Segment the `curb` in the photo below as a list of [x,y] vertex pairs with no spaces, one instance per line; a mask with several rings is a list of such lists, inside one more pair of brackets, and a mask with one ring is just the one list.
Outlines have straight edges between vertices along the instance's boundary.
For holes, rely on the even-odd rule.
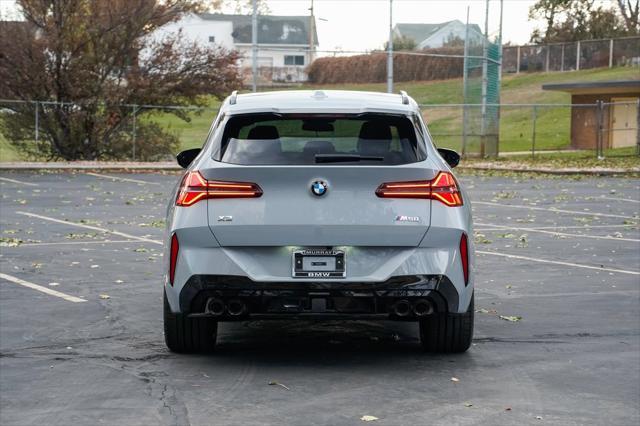
[[[82,162],[74,163],[70,162],[50,163],[25,162],[7,163],[0,163],[0,171],[84,171],[139,172],[176,172],[182,170],[180,166],[172,162],[151,163],[107,162]],[[525,168],[502,166],[474,165],[459,165],[456,170],[471,171],[484,171],[545,174],[558,175],[583,175],[606,176],[632,176],[640,174],[640,168],[630,169],[584,169],[570,168],[560,169],[538,168]]]
[[180,166],[172,162],[150,163],[151,162],[139,163],[117,162],[83,162],[73,163],[71,162],[49,163],[23,162],[15,163],[0,163],[0,171],[101,171],[134,172],[145,172],[168,171],[173,172],[183,170]]
[[632,169],[628,170],[620,169],[577,169],[573,168],[561,169],[533,168],[499,167],[501,166],[464,166],[462,165],[456,168],[459,170],[482,171],[512,172],[515,173],[531,173],[557,175],[581,175],[604,176],[634,176],[640,174],[640,169]]

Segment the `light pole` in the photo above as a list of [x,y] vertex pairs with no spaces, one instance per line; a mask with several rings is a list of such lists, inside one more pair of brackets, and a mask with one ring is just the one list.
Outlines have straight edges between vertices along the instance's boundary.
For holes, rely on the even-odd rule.
[[389,34],[388,47],[387,70],[387,93],[393,93],[393,41],[392,16],[393,0],[389,0]]
[[252,18],[252,91],[255,92],[257,91],[257,42],[257,0],[252,0],[253,11]]

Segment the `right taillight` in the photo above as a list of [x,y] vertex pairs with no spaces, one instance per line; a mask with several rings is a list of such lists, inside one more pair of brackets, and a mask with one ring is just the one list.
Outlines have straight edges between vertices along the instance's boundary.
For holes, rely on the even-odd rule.
[[191,171],[184,175],[176,200],[176,205],[185,207],[190,206],[204,199],[221,198],[249,198],[260,197],[263,193],[260,187],[256,183],[206,180],[198,171]]
[[468,241],[468,236],[463,232],[460,241],[460,255],[463,273],[465,286],[468,284],[469,278],[469,264]]
[[462,197],[456,181],[452,174],[448,172],[439,172],[434,179],[422,181],[390,182],[381,184],[375,192],[378,197],[385,198],[403,198],[432,199],[437,200],[450,207],[457,207],[463,205]]

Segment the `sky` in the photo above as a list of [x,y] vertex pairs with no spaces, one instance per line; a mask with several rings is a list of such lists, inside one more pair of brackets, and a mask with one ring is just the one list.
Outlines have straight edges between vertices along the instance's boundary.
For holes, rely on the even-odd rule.
[[[389,0],[314,0],[314,7],[318,36],[321,50],[332,50],[338,48],[345,50],[368,50],[380,48],[388,38],[389,30]],[[470,22],[478,24],[484,31],[485,0],[393,0],[393,23],[438,23],[456,19],[466,22],[466,8],[470,7]],[[528,43],[532,30],[541,23],[528,21],[529,7],[536,2],[532,0],[503,0],[503,42],[511,41],[513,45]],[[307,15],[311,0],[268,0],[267,3],[273,15]],[[490,4],[489,23],[489,32],[497,34],[499,26],[499,0],[491,0]]]
[[[314,7],[320,50],[332,50],[336,49],[362,51],[381,48],[388,38],[389,24],[389,0],[314,0]],[[470,6],[470,22],[478,24],[484,30],[485,0],[393,0],[393,23],[437,23],[457,19],[463,22],[466,20],[466,8]],[[532,30],[542,23],[528,21],[528,10],[535,0],[504,0],[503,17],[503,41],[515,44],[523,44],[528,42]],[[311,0],[266,0],[272,15],[308,15]],[[499,0],[490,0],[489,33],[497,34],[499,23]],[[0,0],[0,13],[5,17],[15,11],[15,0]]]

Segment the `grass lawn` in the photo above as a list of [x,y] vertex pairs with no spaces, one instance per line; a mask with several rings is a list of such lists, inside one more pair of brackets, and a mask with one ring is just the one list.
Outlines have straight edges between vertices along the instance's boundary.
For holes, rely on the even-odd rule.
[[[422,110],[437,145],[460,150],[462,141],[462,107],[443,107],[442,104],[459,104],[463,102],[461,78],[453,80],[395,83],[395,91],[404,90],[423,106]],[[599,69],[569,72],[507,74],[502,79],[501,102],[507,104],[527,103],[570,104],[570,95],[566,93],[545,91],[541,89],[542,84],[556,82],[640,79],[639,68],[620,67],[611,69]],[[190,121],[186,122],[169,113],[157,113],[142,115],[140,119],[157,122],[169,131],[177,135],[181,141],[181,149],[201,147],[221,102],[212,98],[208,107],[201,112],[194,112],[189,114]],[[502,107],[501,112],[500,137],[500,152],[531,151],[533,130],[532,107]],[[537,109],[536,132],[536,150],[546,150],[563,149],[569,147],[570,131],[570,107],[541,107]],[[371,84],[317,85],[302,85],[299,89],[331,89],[386,92],[386,83]],[[0,161],[10,161],[22,159],[0,134]]]

